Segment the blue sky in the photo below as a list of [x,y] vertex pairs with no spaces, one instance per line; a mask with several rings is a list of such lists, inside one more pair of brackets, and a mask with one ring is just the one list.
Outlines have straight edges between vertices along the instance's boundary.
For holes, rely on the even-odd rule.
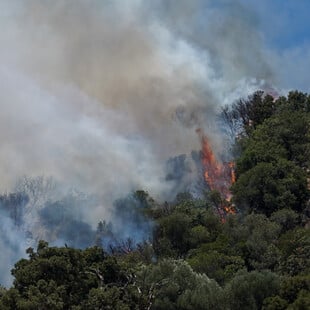
[[253,12],[257,20],[257,29],[261,34],[264,41],[265,47],[273,56],[274,69],[277,73],[280,87],[288,89],[298,89],[306,92],[310,91],[309,75],[310,61],[310,21],[309,17],[310,7],[310,1],[306,0],[239,0],[242,4]]
[[297,46],[310,45],[310,21],[309,17],[310,7],[310,0],[262,0],[258,1],[254,0],[242,0],[241,3],[255,12],[259,21],[258,27],[263,34],[266,40],[266,43],[270,46],[277,49],[289,49],[294,48]]
[[[160,0],[151,3],[160,3],[161,8],[160,13],[165,19],[171,29],[175,29],[177,35],[181,35],[192,44],[197,44],[203,49],[211,52],[216,63],[226,62],[226,70],[235,65],[236,69],[245,67],[244,76],[263,77],[267,82],[284,91],[296,89],[310,93],[309,73],[310,63],[310,21],[309,17],[310,7],[310,0],[190,0]],[[154,11],[153,6],[149,12]]]

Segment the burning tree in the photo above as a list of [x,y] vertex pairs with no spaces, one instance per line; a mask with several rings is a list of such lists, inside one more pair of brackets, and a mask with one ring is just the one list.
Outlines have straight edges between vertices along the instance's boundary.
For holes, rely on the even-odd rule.
[[236,211],[234,207],[231,202],[231,196],[230,187],[235,181],[234,162],[223,162],[217,159],[212,149],[208,138],[201,129],[196,129],[200,139],[202,148],[201,151],[201,157],[203,169],[204,177],[205,181],[209,187],[211,191],[216,191],[221,195],[220,203],[216,206],[220,215],[223,220],[226,214],[234,214]]

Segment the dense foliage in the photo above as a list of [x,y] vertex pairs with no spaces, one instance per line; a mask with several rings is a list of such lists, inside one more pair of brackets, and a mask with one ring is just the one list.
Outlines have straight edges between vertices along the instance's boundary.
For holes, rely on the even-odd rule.
[[[28,258],[19,260],[12,271],[14,282],[12,288],[0,288],[0,309],[152,309],[157,310],[198,309],[310,309],[310,241],[309,218],[309,189],[310,121],[310,96],[297,92],[292,92],[286,97],[275,99],[259,91],[249,98],[224,109],[223,114],[228,125],[237,135],[235,149],[239,155],[236,166],[237,180],[232,189],[233,199],[237,213],[228,215],[224,220],[216,213],[218,193],[209,193],[205,199],[196,200],[188,193],[179,194],[173,202],[158,204],[145,192],[139,191],[134,194],[135,200],[116,202],[116,209],[127,207],[127,212],[134,212],[140,226],[152,232],[152,238],[135,246],[131,240],[109,245],[102,240],[113,240],[111,230],[106,223],[101,222],[98,226],[96,246],[83,250],[66,247],[50,247],[45,241],[40,241],[36,250],[32,248],[27,249]],[[18,222],[20,214],[15,210],[8,210]],[[7,197],[3,199],[16,199],[22,203],[25,197]]]

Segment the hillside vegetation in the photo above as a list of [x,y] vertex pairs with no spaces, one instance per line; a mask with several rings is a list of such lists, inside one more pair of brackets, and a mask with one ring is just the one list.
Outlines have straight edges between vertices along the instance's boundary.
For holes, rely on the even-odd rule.
[[195,199],[188,193],[179,193],[173,202],[157,203],[147,192],[138,191],[133,194],[134,200],[119,205],[138,218],[140,223],[147,222],[152,234],[150,238],[136,245],[131,238],[114,243],[110,226],[103,221],[98,224],[95,246],[82,250],[69,247],[50,247],[46,241],[40,241],[36,249],[27,249],[28,258],[19,260],[11,271],[14,279],[12,288],[0,288],[0,309],[81,309],[136,309],[175,310],[229,309],[233,310],[266,309],[272,310],[291,309],[310,309],[310,232],[309,228],[310,134],[310,95],[295,91],[277,99],[259,92],[224,109],[222,115],[225,122],[235,139],[234,151],[236,158],[236,180],[231,189],[233,195],[232,202],[237,214],[227,214],[224,219],[217,211],[222,198],[219,192],[207,192],[204,199]]

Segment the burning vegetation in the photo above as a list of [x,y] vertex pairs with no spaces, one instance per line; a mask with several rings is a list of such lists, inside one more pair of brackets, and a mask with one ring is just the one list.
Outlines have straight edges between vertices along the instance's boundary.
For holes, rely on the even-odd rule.
[[231,202],[231,196],[230,187],[236,180],[234,168],[235,165],[234,162],[223,162],[217,159],[212,149],[208,138],[201,129],[197,129],[196,131],[201,141],[201,147],[202,145],[201,154],[202,165],[203,167],[204,179],[208,186],[211,191],[215,191],[219,193],[221,197],[221,201],[217,208],[218,212],[223,220],[227,214],[233,214],[237,212],[234,206]]

